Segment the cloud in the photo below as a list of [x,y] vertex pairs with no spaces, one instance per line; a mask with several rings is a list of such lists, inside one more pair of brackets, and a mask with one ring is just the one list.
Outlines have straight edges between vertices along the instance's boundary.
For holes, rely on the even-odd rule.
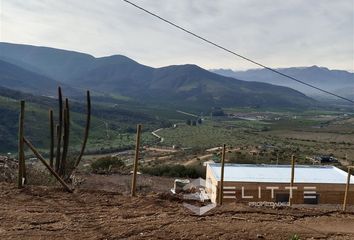
[[[265,0],[181,0],[177,1],[167,0],[131,0],[136,3],[209,39],[242,54],[273,67],[317,65],[333,68],[353,70],[354,58],[354,9],[352,0],[318,0]],[[254,68],[255,66],[200,41],[136,9],[122,1],[112,0],[63,0],[59,1],[49,0],[33,0],[29,1],[13,0],[0,0],[0,41],[56,47],[84,52],[99,56],[122,54],[132,58],[144,64],[154,66],[163,66],[173,64],[194,63],[206,68],[217,68],[221,67],[236,69]]]

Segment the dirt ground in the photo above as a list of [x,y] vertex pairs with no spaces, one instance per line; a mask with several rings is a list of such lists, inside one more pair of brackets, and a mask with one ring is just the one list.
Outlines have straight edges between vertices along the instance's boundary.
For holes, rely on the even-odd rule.
[[[127,195],[127,182],[116,176],[96,176],[91,176],[72,194],[64,192],[60,187],[49,187],[27,186],[19,191],[14,184],[0,183],[0,239],[265,239],[278,240],[290,239],[295,233],[302,239],[354,239],[354,211],[343,213],[329,209],[288,208],[278,209],[251,208],[245,205],[232,203],[215,208],[202,216],[196,216],[182,205],[181,200],[174,199],[166,193],[155,193],[149,189],[148,194],[141,194],[137,197],[132,198]],[[150,179],[150,184],[147,178],[140,177],[140,184],[151,186],[158,182],[165,186],[169,186],[171,179],[157,178]],[[122,183],[117,185],[117,180]]]

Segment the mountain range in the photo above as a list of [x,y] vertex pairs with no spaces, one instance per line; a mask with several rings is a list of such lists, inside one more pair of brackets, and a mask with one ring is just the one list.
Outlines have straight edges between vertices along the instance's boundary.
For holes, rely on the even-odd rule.
[[235,107],[239,106],[256,107],[308,107],[317,103],[313,100],[300,92],[287,87],[253,81],[244,81],[237,78],[222,76],[191,64],[170,66],[159,68],[155,68],[143,65],[127,57],[119,55],[97,58],[87,54],[45,47],[6,43],[0,43],[0,66],[0,76],[9,76],[0,78],[0,85],[17,90],[44,95],[52,95],[56,89],[56,85],[60,84],[66,87],[69,94],[73,94],[80,89],[90,89],[96,94],[108,94],[110,97],[160,106],[192,108],[207,110],[213,107]]
[[[354,99],[354,96],[351,91],[347,91],[347,89],[354,89],[354,73],[341,70],[329,70],[328,68],[315,66],[309,67],[296,67],[275,69],[281,72],[301,80],[305,82],[324,89],[328,91],[332,91],[339,94],[342,94],[347,97]],[[212,72],[225,76],[237,78],[249,81],[255,81],[290,87],[311,96],[329,97],[325,95],[317,90],[301,84],[265,69],[255,69],[244,71],[235,71],[228,69],[213,69]]]

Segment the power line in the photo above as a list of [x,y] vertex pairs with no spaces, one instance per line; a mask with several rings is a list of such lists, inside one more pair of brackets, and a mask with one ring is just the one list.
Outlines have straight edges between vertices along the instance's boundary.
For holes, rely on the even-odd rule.
[[282,76],[290,79],[299,83],[315,89],[324,93],[334,96],[343,100],[345,100],[351,103],[354,103],[354,101],[347,98],[315,86],[311,84],[305,82],[289,75],[283,73],[277,70],[262,64],[249,58],[235,52],[214,42],[207,39],[206,38],[199,35],[166,19],[150,11],[134,3],[127,0],[121,0],[159,19],[170,25],[171,25],[199,39],[212,45],[229,53],[245,60],[266,69]]

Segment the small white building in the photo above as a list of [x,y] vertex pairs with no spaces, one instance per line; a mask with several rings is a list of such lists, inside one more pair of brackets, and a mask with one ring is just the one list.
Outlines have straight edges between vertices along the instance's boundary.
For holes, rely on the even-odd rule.
[[[252,164],[225,164],[224,175],[224,186],[223,193],[224,201],[249,202],[263,201],[276,202],[287,202],[291,194],[293,203],[304,204],[316,204],[320,203],[337,204],[343,203],[345,189],[348,174],[344,171],[333,166],[296,165],[294,172],[294,188],[290,190],[291,174],[291,165],[268,165],[262,164],[258,165]],[[207,184],[206,188],[211,200],[215,203],[218,197],[218,190],[220,186],[221,172],[221,163],[211,163],[207,164],[206,177]],[[348,196],[348,204],[354,204],[354,185],[350,189]],[[351,184],[354,184],[354,176],[351,178]]]

